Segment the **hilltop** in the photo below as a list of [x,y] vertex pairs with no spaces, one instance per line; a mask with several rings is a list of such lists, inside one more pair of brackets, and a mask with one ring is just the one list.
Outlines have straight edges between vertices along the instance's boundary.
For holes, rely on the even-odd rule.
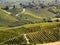
[[[22,1],[22,3],[25,2],[32,2],[33,0],[4,0],[0,0],[0,6],[5,5],[17,4],[21,3]],[[43,2],[44,0],[35,0],[33,1],[38,2],[40,2],[38,1]],[[45,0],[45,1],[46,2],[51,2],[53,0]]]

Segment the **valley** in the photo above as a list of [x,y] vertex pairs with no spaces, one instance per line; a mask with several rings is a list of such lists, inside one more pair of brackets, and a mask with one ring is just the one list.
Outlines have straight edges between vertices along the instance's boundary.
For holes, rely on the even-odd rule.
[[[41,4],[40,0],[37,4],[37,0],[36,3],[34,0],[29,2],[28,1],[26,2],[24,1],[23,3],[23,0],[20,2],[19,0],[15,1],[17,0],[13,1],[15,0],[11,1],[13,0],[10,1],[10,0],[9,1],[7,0],[5,1],[8,1],[8,5],[6,3],[5,7],[4,5],[0,6],[0,45],[60,45],[60,6],[59,8],[60,4],[56,2],[54,3],[50,2],[49,4],[49,2],[47,3],[44,1],[43,0]],[[0,0],[1,1],[2,1],[1,4],[2,2],[7,3],[3,1],[4,0]],[[17,2],[18,4],[19,5],[16,4]],[[51,3],[53,4],[50,4]],[[56,3],[58,4],[55,4]],[[12,4],[14,5],[11,5]]]

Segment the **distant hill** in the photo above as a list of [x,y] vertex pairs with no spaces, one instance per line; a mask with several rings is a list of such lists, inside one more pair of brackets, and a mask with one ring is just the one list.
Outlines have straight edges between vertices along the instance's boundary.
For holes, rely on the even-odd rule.
[[[33,0],[5,0],[0,0],[0,4],[6,5],[11,4],[19,4],[21,2],[32,2]],[[34,0],[35,1],[36,2],[43,1],[45,0],[41,0]],[[53,0],[46,0],[44,1],[46,2],[49,2]]]

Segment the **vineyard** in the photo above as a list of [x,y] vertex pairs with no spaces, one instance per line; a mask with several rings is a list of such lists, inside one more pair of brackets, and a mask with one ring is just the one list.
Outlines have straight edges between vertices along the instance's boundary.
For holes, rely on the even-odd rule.
[[56,6],[52,5],[51,7],[48,3],[47,5],[43,3],[40,4],[40,3],[41,2],[37,3],[33,1],[32,2],[26,3],[27,2],[21,3],[20,3],[17,5],[18,4],[14,5],[9,5],[1,7],[0,8],[0,45],[38,45],[47,43],[51,43],[58,42],[59,41],[60,43],[60,13],[59,9],[60,9],[59,7],[55,5]]
[[[28,24],[28,25],[24,25],[20,27],[14,27],[14,28],[8,29],[4,31],[4,30],[2,30],[0,31],[0,42],[4,43],[4,44],[21,44],[22,45],[22,44],[26,44],[27,42],[26,42],[26,39],[24,38],[24,34],[26,34],[26,37],[29,39],[29,41],[31,44],[38,44],[39,43],[39,44],[42,44],[42,43],[55,42],[55,41],[59,41],[60,40],[60,23],[56,23],[56,22],[55,23],[53,22],[53,23]],[[9,31],[9,30],[11,30]],[[11,35],[11,34],[13,34]],[[32,26],[33,25],[33,26]],[[8,35],[7,34],[8,34]],[[3,37],[4,36],[4,37]],[[1,43],[0,44],[1,44]]]

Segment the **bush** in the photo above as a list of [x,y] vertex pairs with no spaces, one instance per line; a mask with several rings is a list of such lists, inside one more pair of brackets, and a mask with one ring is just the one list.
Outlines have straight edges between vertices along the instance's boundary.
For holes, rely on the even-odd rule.
[[10,8],[8,6],[4,6],[6,7],[1,9],[7,10]]

